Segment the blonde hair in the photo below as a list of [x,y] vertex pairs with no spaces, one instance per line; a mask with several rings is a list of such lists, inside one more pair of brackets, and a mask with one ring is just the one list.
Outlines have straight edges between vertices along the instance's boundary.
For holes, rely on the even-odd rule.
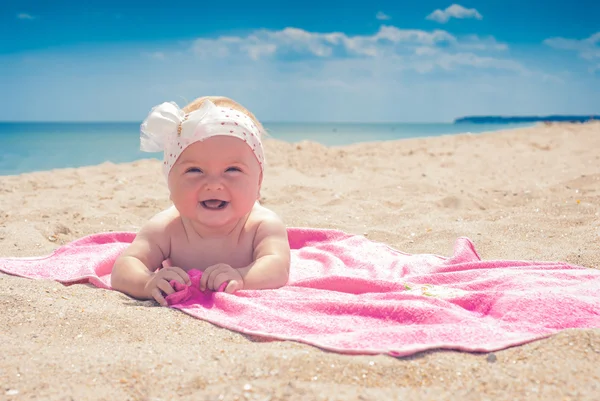
[[245,114],[253,120],[259,130],[259,136],[263,134],[267,136],[266,132],[264,128],[258,119],[248,110],[243,106],[235,101],[227,97],[221,96],[204,96],[196,99],[191,102],[184,107],[183,110],[186,113],[190,113],[195,110],[199,109],[205,101],[209,100],[217,106],[222,107],[229,107],[239,111]]

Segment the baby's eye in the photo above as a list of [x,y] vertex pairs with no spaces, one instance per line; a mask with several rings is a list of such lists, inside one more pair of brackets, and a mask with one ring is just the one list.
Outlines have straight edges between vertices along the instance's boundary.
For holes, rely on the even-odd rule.
[[195,167],[191,167],[186,170],[186,173],[202,173],[202,170],[198,169],[200,168]]
[[241,169],[237,167],[231,167],[227,168],[226,172],[241,172]]

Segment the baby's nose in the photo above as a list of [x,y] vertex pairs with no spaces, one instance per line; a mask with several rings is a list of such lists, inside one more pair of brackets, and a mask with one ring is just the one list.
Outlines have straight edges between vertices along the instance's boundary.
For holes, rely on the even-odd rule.
[[223,188],[223,186],[221,180],[217,178],[215,178],[207,180],[206,185],[206,189],[209,190],[222,190]]

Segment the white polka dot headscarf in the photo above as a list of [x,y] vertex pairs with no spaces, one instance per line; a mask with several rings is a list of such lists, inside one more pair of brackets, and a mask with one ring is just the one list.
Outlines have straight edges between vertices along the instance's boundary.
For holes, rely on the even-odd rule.
[[163,171],[167,180],[171,169],[176,161],[184,150],[193,143],[218,135],[232,136],[241,139],[250,147],[263,171],[265,162],[264,153],[261,141],[261,132],[252,119],[245,114],[233,108],[217,106],[209,100],[205,100],[200,108],[187,114],[173,102],[166,102],[154,107],[141,125],[140,142],[140,150],[147,152],[155,152],[164,151]]

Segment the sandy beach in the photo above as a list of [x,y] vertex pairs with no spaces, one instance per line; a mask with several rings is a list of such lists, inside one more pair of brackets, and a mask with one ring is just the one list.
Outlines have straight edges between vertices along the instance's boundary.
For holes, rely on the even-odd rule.
[[[0,400],[381,400],[394,399],[437,400],[597,400],[600,393],[600,330],[567,330],[549,338],[489,354],[433,350],[401,359],[387,356],[343,355],[292,342],[262,340],[238,334],[149,301],[136,301],[120,293],[84,285],[65,286],[51,281],[37,281],[0,274]],[[600,123],[542,125],[510,131],[352,145],[332,148],[309,142],[291,144],[269,139],[265,143],[268,164],[260,202],[277,212],[289,226],[333,228],[366,236],[405,252],[450,255],[455,238],[465,236],[473,240],[482,259],[560,261],[600,269]],[[0,256],[40,256],[85,235],[106,231],[136,231],[151,216],[170,204],[158,159],[119,165],[111,164],[0,177]]]

